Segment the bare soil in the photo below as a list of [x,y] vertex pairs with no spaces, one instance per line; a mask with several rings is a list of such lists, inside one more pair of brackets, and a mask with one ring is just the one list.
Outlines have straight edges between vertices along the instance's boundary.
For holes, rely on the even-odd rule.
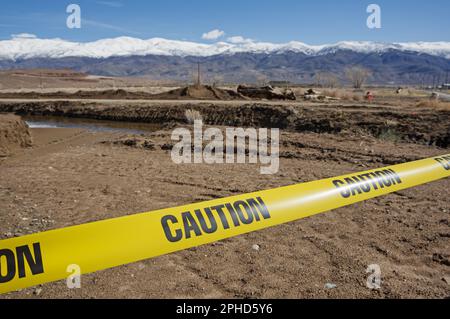
[[[211,90],[186,92],[163,84],[149,86],[150,80],[96,77],[65,70],[15,70],[0,72],[0,111],[24,115],[36,115],[161,124],[166,126],[161,131],[140,135],[110,132],[90,132],[78,129],[30,129],[33,146],[22,121],[12,115],[0,116],[0,130],[5,129],[16,137],[0,140],[0,148],[9,149],[0,160],[0,239],[222,197],[299,183],[449,153],[450,124],[449,111],[419,105],[428,95],[423,92],[398,96],[381,89],[374,90],[375,104],[367,104],[362,100],[363,92],[347,94],[352,98],[328,103],[240,101],[228,96],[216,98]],[[446,179],[299,221],[193,249],[84,276],[81,290],[69,290],[63,281],[0,296],[0,298],[95,298],[450,298],[450,180]],[[259,174],[259,165],[175,165],[170,159],[171,129],[186,125],[185,110],[199,111],[206,124],[218,126],[276,127],[282,130],[279,174],[267,177]],[[379,263],[382,273],[382,289],[375,291],[366,288],[367,266]],[[336,289],[325,289],[327,283],[335,283]],[[259,252],[251,248],[255,244],[260,246]]]
[[[126,89],[128,91],[141,91],[149,93],[159,93],[164,91],[173,89],[173,84],[169,81],[155,81],[147,78],[131,77],[110,77],[91,75],[67,69],[15,69],[11,70],[0,70],[0,93],[17,94],[29,93],[33,92],[34,97],[40,94],[51,94],[57,92],[69,94],[79,91],[90,91],[92,92],[106,90]],[[167,89],[163,86],[169,86]],[[162,88],[157,87],[162,85]]]
[[212,86],[206,85],[192,85],[189,86],[154,95],[150,97],[151,99],[160,100],[222,100],[226,101],[231,100],[246,100],[246,98],[240,94],[233,90],[217,88]]
[[[323,130],[315,132],[302,122],[328,128],[334,123],[358,122],[363,118],[374,127],[392,113],[406,132],[408,124],[417,129],[433,128],[427,134],[442,135],[448,127],[448,115],[428,111],[414,117],[409,112],[377,109],[364,111],[355,107],[339,109],[320,107],[316,110],[301,109],[291,123],[289,112],[277,122],[287,124],[282,128],[281,147],[281,164],[279,173],[270,177],[259,175],[259,165],[175,165],[169,158],[171,128],[139,136],[107,132],[95,133],[74,129],[31,129],[34,147],[23,149],[0,161],[0,238],[8,238],[47,230],[249,192],[310,181],[417,159],[449,153],[447,148],[406,139],[381,139],[360,129]],[[446,179],[306,219],[216,243],[82,277],[82,290],[69,290],[63,281],[4,295],[0,298],[450,298],[450,252],[450,180]],[[237,118],[230,124],[254,123],[267,124],[283,115],[282,107],[242,106],[229,107],[230,117],[220,110],[225,106],[215,105],[218,112],[214,117],[212,111],[204,114],[211,124],[227,124],[228,118]],[[146,114],[146,119],[177,118],[175,109],[137,105],[128,106],[128,113],[122,112],[126,106],[106,106],[103,113],[95,111],[93,105],[86,105],[79,114],[107,114],[118,119]],[[372,264],[380,264],[382,272],[382,287],[378,292],[366,288],[366,268]],[[78,114],[71,104],[54,105],[52,112],[50,104],[32,104],[35,110],[42,107],[50,113],[69,110],[72,115]],[[339,112],[352,116],[341,116],[342,121],[331,120]],[[335,289],[325,289],[327,283],[337,284]],[[259,251],[251,249],[254,244],[261,246]],[[173,121],[172,128],[182,124]],[[23,110],[28,106],[24,104],[19,107]]]

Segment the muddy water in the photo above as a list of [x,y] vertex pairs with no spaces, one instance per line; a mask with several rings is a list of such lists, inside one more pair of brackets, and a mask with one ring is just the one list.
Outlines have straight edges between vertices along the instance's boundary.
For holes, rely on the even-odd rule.
[[83,129],[92,132],[119,132],[129,134],[136,134],[138,135],[156,131],[162,128],[161,126],[156,124],[134,123],[130,122],[121,122],[98,120],[85,119],[45,116],[22,116],[30,128],[72,128]]

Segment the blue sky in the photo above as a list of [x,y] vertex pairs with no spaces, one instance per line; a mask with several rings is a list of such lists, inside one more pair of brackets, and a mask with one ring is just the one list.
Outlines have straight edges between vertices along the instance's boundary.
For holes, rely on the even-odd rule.
[[[76,41],[87,41],[120,36],[131,36],[145,39],[155,37],[202,42],[209,42],[201,38],[203,33],[216,29],[223,30],[226,34],[222,39],[233,36],[241,36],[259,41],[265,41],[279,43],[294,40],[305,42],[309,44],[321,44],[347,40],[362,40],[388,42],[427,41],[450,41],[450,1],[446,0],[314,0],[219,0],[93,0],[17,0],[2,2],[0,10],[0,39],[9,39],[12,34],[27,33],[34,34],[41,38],[60,38]],[[78,30],[66,28],[66,6],[72,3],[79,4],[82,10],[82,28]],[[365,9],[372,3],[380,4],[382,11],[382,28],[377,30],[367,28],[366,21],[368,14]]]

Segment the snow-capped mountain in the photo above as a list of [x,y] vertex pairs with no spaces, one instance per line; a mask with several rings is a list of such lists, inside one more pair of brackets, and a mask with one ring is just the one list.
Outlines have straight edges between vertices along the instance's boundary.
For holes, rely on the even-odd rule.
[[383,53],[393,50],[431,55],[450,59],[450,42],[421,42],[399,43],[356,42],[348,41],[325,45],[308,45],[304,43],[294,41],[283,44],[268,43],[242,39],[236,37],[228,42],[220,42],[209,44],[153,38],[146,40],[128,37],[122,37],[83,43],[66,41],[61,39],[41,39],[29,34],[21,34],[13,36],[10,40],[0,41],[0,60],[13,60],[39,58],[50,58],[55,59],[73,57],[79,57],[103,59],[112,57],[143,56],[151,55],[184,57],[188,56],[207,57],[218,55],[230,55],[240,53],[275,54],[289,52],[300,53],[311,56],[317,56],[331,54],[341,50],[347,50],[359,53]]
[[202,63],[203,77],[209,81],[219,81],[236,83],[249,82],[259,82],[263,79],[289,81],[297,83],[313,83],[321,73],[338,77],[339,82],[344,83],[347,79],[345,74],[348,67],[357,65],[368,69],[371,74],[370,82],[376,84],[432,84],[448,81],[450,70],[450,42],[385,43],[367,42],[343,42],[327,45],[309,45],[299,42],[292,42],[281,44],[258,42],[240,37],[233,37],[224,42],[208,44],[154,38],[148,40],[126,37],[107,39],[85,43],[72,42],[59,39],[41,39],[29,34],[19,34],[8,40],[0,41],[0,69],[24,69],[45,68],[56,69],[67,68],[95,75],[110,76],[142,76],[158,80],[192,81],[194,71],[198,62]]

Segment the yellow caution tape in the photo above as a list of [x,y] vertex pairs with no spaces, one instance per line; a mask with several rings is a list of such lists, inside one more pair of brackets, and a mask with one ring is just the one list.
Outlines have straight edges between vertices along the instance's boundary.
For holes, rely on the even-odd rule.
[[450,155],[442,156],[334,178],[205,202],[97,222],[0,241],[0,294],[20,289],[67,278],[68,265],[79,265],[82,274],[90,273],[198,246],[289,222],[387,194],[445,178],[450,176]]

